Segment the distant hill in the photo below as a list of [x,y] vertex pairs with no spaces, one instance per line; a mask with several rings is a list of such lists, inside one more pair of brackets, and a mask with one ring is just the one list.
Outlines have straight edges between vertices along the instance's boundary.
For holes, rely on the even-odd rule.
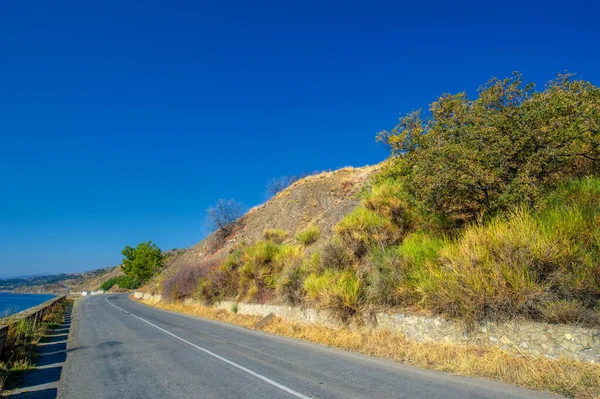
[[98,289],[101,284],[108,279],[122,274],[119,266],[115,266],[93,270],[81,273],[28,276],[0,279],[0,291],[9,291],[17,293],[53,293],[57,294],[87,290],[93,290]]

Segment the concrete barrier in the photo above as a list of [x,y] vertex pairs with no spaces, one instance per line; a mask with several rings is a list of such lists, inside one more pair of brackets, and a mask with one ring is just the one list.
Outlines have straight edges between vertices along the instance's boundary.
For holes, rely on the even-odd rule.
[[44,316],[49,312],[51,308],[65,301],[67,297],[63,295],[51,299],[39,305],[10,316],[0,321],[6,325],[0,325],[0,356],[3,353],[6,343],[9,330],[17,323],[23,320],[27,320],[33,323],[34,326],[43,321]]

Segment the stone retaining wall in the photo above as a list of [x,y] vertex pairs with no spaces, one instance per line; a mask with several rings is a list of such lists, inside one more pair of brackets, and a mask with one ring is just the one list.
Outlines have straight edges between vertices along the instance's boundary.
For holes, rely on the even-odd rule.
[[[550,358],[563,357],[600,364],[600,329],[586,328],[577,326],[517,321],[506,323],[486,323],[467,332],[460,322],[437,317],[419,316],[399,314],[377,313],[368,328],[383,329],[398,333],[410,339],[423,342],[448,342],[460,344],[472,344],[495,347],[530,355],[543,355]],[[345,327],[327,312],[306,308],[273,305],[238,303],[223,300],[214,307],[231,311],[236,308],[237,313],[264,317],[271,313],[288,321],[310,324],[317,324],[335,328]],[[147,294],[135,293],[136,298],[159,298]],[[196,303],[192,300],[186,300],[187,303]]]
[[9,329],[18,322],[24,320],[29,320],[35,325],[42,321],[46,313],[55,305],[65,301],[67,297],[63,295],[51,299],[39,305],[10,316],[2,321],[7,325],[0,325],[0,355],[1,355],[5,347]]

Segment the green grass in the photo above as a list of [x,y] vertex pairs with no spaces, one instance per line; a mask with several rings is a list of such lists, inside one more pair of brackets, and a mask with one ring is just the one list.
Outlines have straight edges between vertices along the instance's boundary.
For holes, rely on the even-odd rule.
[[263,234],[265,240],[271,241],[278,244],[282,243],[288,236],[290,234],[286,231],[281,229],[277,229],[269,228],[264,230]]
[[396,243],[401,239],[402,233],[401,229],[391,221],[376,211],[363,207],[359,207],[346,216],[335,226],[334,230],[346,246],[356,257],[360,258],[365,255],[370,247],[377,246],[384,247]]
[[346,322],[360,314],[365,303],[365,293],[363,283],[352,270],[336,271],[329,269],[320,275],[314,274],[309,275],[304,282],[304,287],[308,298],[316,308],[330,311],[331,313],[342,321]]
[[321,229],[317,226],[310,226],[297,234],[295,238],[299,242],[305,246],[308,246],[316,242],[319,238],[321,234]]
[[[445,243],[438,251],[438,261],[417,256],[414,258],[419,267],[406,275],[406,279],[399,284],[399,290],[421,308],[465,320],[469,323],[485,320],[504,320],[519,316],[559,323],[599,324],[597,305],[600,294],[599,240],[600,226],[600,178],[586,178],[565,184],[549,194],[546,201],[540,204],[536,210],[518,208],[508,214],[497,216],[486,223],[467,227],[457,239]],[[411,246],[407,239],[403,245]]]

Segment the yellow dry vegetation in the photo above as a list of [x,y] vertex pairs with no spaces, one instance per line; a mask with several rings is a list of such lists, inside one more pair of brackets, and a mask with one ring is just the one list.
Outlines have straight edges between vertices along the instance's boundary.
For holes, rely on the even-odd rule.
[[[399,362],[455,374],[501,380],[524,387],[541,390],[547,390],[571,397],[587,399],[600,399],[600,365],[565,359],[551,359],[541,356],[537,357],[510,353],[500,349],[470,345],[462,345],[446,343],[423,343],[409,340],[395,333],[380,330],[360,331],[345,329],[334,329],[317,325],[309,325],[290,322],[277,317],[259,328],[263,331],[278,335],[300,339],[332,347],[363,353],[371,356],[390,359]],[[253,329],[261,318],[257,316],[241,315],[221,309],[216,309],[194,304],[170,303],[154,300],[146,300],[141,302],[158,308],[238,325]]]

